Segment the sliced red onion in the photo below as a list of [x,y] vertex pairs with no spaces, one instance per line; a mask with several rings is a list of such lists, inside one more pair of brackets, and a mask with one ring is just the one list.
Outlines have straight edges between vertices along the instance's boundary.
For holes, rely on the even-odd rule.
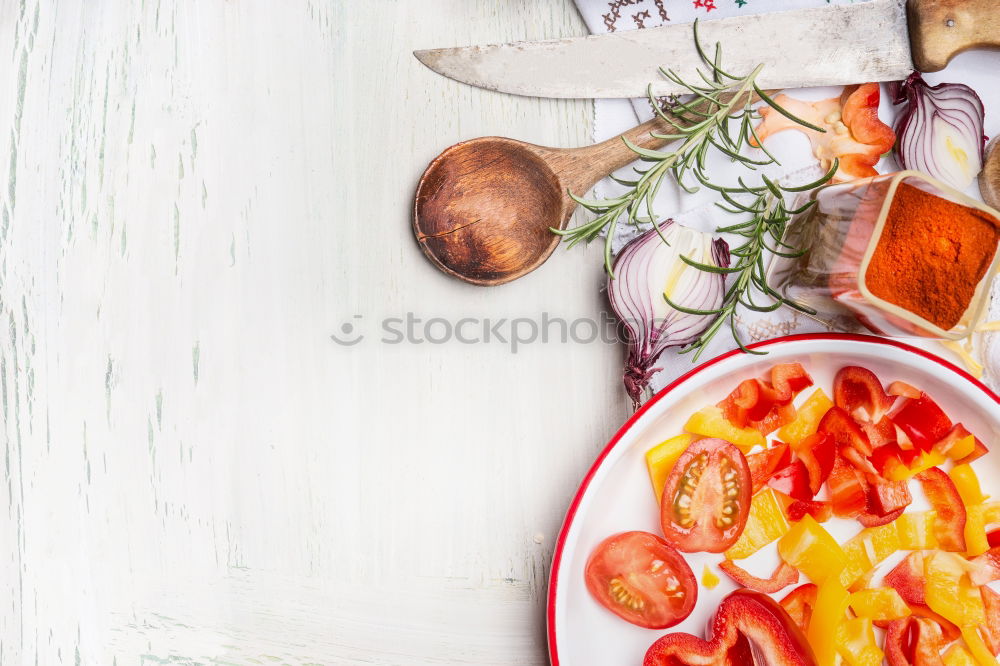
[[704,271],[682,262],[681,255],[700,263],[728,267],[730,259],[728,245],[724,241],[667,220],[659,225],[660,233],[652,229],[629,242],[617,256],[613,268],[614,278],[609,278],[608,291],[611,307],[627,331],[628,351],[624,374],[624,386],[635,404],[640,404],[652,376],[661,368],[652,367],[667,348],[684,345],[696,340],[714,319],[714,315],[695,315],[682,313],[669,306],[664,298],[665,294],[677,305],[694,310],[716,310],[722,305],[725,291],[725,275]]
[[943,83],[930,88],[918,73],[914,72],[903,82],[893,87],[894,103],[906,104],[897,119],[895,128],[898,139],[894,151],[901,166],[906,169],[919,170],[960,190],[966,189],[982,169],[986,139],[984,135],[984,106],[976,92],[965,84]]

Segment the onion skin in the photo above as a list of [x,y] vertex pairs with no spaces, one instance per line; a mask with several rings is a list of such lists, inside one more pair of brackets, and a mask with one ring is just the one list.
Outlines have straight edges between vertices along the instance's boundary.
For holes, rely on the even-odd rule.
[[[715,310],[722,305],[725,292],[725,275],[706,272],[682,263],[678,255],[683,254],[696,261],[728,268],[730,261],[729,248],[725,241],[684,227],[669,219],[659,224],[660,234],[653,228],[624,245],[616,258],[613,269],[615,278],[609,278],[608,293],[611,306],[626,332],[628,350],[623,378],[626,391],[636,406],[641,403],[652,376],[662,368],[653,366],[666,349],[691,343],[697,339],[715,319],[715,315],[694,315],[682,313],[670,307],[664,298],[665,289],[671,284],[671,299],[681,306],[699,310]],[[669,240],[670,246],[663,242],[660,233]]]
[[985,153],[984,117],[985,109],[982,100],[973,89],[963,84],[945,83],[930,87],[917,71],[904,81],[893,86],[892,91],[895,104],[905,104],[897,119],[895,128],[898,140],[893,150],[902,168],[920,171],[960,190],[967,188],[982,169]]

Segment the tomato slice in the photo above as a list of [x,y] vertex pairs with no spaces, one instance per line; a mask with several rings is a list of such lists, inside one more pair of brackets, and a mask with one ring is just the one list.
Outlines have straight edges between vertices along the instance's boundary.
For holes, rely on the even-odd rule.
[[745,527],[751,500],[752,479],[746,459],[740,450],[730,443],[720,439],[702,439],[692,444],[677,461],[666,483],[661,501],[661,527],[668,542],[684,552],[722,552],[734,544]]
[[606,608],[628,622],[645,628],[660,629],[671,627],[687,618],[695,606],[698,590],[694,574],[682,556],[662,538],[648,532],[632,531],[612,536],[598,545],[588,560],[585,571],[586,585],[593,597]]
[[888,411],[896,400],[895,396],[887,395],[876,375],[868,369],[857,366],[848,366],[841,369],[835,377],[833,388],[835,405],[852,415],[856,415],[858,409],[864,410],[869,423],[878,423]]

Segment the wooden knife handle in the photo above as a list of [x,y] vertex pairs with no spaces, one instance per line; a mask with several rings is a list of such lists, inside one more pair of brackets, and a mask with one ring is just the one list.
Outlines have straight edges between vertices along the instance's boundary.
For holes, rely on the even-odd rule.
[[916,69],[922,72],[933,72],[942,70],[955,55],[968,49],[982,47],[1000,48],[1000,2],[996,0],[908,0],[907,4],[909,29],[913,58]]

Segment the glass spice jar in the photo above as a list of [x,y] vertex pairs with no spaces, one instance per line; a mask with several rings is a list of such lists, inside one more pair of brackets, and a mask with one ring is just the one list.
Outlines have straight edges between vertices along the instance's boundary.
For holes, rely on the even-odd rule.
[[835,329],[851,331],[863,327],[879,335],[956,340],[973,332],[987,309],[991,281],[1000,268],[997,244],[1000,239],[1000,213],[916,170],[903,171],[817,189],[795,204],[798,208],[811,199],[816,202],[788,224],[783,242],[792,247],[807,250],[801,257],[776,257],[769,269],[769,282],[787,298],[815,311],[814,318]]

